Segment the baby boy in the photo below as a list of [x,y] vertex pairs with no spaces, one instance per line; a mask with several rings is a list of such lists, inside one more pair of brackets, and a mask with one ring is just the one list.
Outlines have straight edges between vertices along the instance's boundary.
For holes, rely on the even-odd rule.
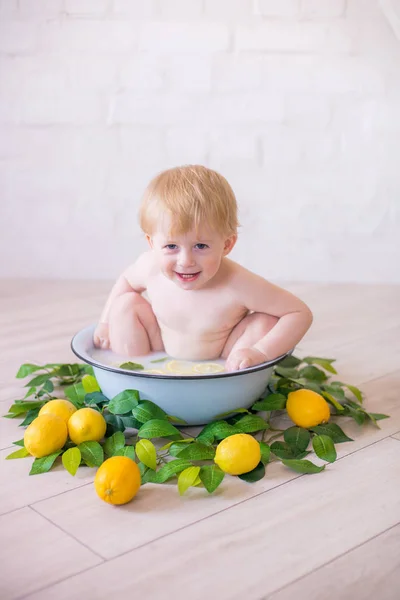
[[189,165],[168,170],[160,174],[151,181],[145,193],[140,210],[140,224],[151,248],[122,273],[112,289],[94,334],[94,344],[100,348],[111,348],[114,352],[131,357],[145,355],[153,351],[164,351],[171,357],[189,360],[226,359],[226,369],[232,371],[247,368],[278,357],[293,348],[305,334],[312,322],[312,315],[308,307],[297,297],[251,272],[227,257],[236,243],[238,223],[236,199],[232,189],[224,177],[206,167]]

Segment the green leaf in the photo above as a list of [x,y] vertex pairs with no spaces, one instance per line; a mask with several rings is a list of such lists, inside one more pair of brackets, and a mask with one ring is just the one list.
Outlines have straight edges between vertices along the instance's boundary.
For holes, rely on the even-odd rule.
[[251,433],[264,430],[269,429],[269,424],[263,419],[260,416],[248,414],[238,420],[235,424],[236,429],[243,433]]
[[335,362],[335,359],[327,359],[315,357],[307,357],[303,359],[303,361],[309,364],[316,364],[320,366],[330,373],[337,374],[337,372],[332,365],[333,362]]
[[303,362],[303,361],[296,357],[292,355],[289,355],[283,359],[279,362],[279,366],[287,368],[291,368],[296,367]]
[[137,406],[133,408],[132,413],[134,417],[138,422],[143,424],[152,419],[166,419],[166,413],[159,407],[154,403],[150,401],[147,400],[140,402]]
[[109,400],[102,392],[94,391],[96,392],[91,392],[86,394],[84,398],[84,403],[86,406],[90,406],[94,404],[98,405],[103,403],[108,404]]
[[123,446],[125,447],[119,449],[115,451],[114,456],[126,456],[134,461],[135,457],[135,450],[133,446]]
[[126,417],[122,417],[110,414],[105,412],[103,415],[107,424],[106,436],[109,437],[117,431],[124,432],[126,427],[124,421]]
[[72,385],[65,388],[65,394],[68,400],[78,409],[84,407],[84,400],[86,393],[83,387],[82,383],[78,383]]
[[20,401],[15,403],[9,408],[9,412],[18,415],[22,415],[30,410],[39,409],[46,403],[43,401]]
[[289,379],[298,379],[300,376],[298,371],[294,368],[288,368],[282,367],[278,365],[275,369],[275,373],[282,377]]
[[110,457],[115,455],[115,452],[121,448],[123,448],[125,444],[125,437],[123,433],[117,430],[111,437],[106,438],[103,448],[106,455]]
[[274,393],[269,395],[262,400],[255,403],[252,407],[254,410],[261,411],[265,411],[280,410],[285,408],[287,400],[286,396],[278,393]]
[[346,416],[350,416],[359,426],[363,425],[366,419],[366,413],[363,411],[356,408],[354,408],[348,404],[344,404],[345,410],[344,415]]
[[160,451],[168,449],[171,456],[177,456],[180,452],[182,450],[183,446],[196,440],[193,438],[185,438],[183,439],[177,440],[173,442],[170,442],[166,444],[160,448]]
[[265,467],[262,461],[261,461],[253,470],[247,473],[242,474],[238,476],[241,480],[251,483],[257,482],[265,476]]
[[149,439],[143,439],[138,441],[135,448],[137,456],[142,463],[151,469],[155,471],[157,467],[157,460],[156,449],[154,445]]
[[344,384],[352,393],[357,399],[361,404],[363,401],[363,395],[361,391],[356,387],[352,385],[346,384]]
[[346,398],[344,390],[340,386],[331,384],[324,384],[323,389],[325,391],[329,393],[340,402],[342,402],[346,400]]
[[[41,390],[49,394],[54,391],[54,385],[53,383],[49,378],[44,384]],[[31,387],[30,389],[32,389]]]
[[40,408],[36,408],[36,409],[29,410],[25,418],[19,425],[21,427],[25,427],[32,423],[34,419],[36,419],[39,413]]
[[299,473],[305,473],[309,474],[318,473],[325,469],[325,465],[319,467],[310,461],[306,460],[287,460],[285,459],[281,461],[284,465],[295,471]]
[[28,452],[25,447],[22,448],[6,456],[6,460],[13,459],[24,458],[31,455]]
[[313,427],[311,430],[320,435],[327,435],[332,438],[334,443],[340,443],[350,441],[354,441],[347,436],[339,426],[335,423],[328,423]]
[[61,454],[62,450],[56,452],[44,457],[35,459],[32,465],[29,475],[34,475],[44,473],[49,471],[52,467],[57,457]]
[[312,442],[313,448],[317,456],[323,460],[331,463],[335,461],[337,457],[336,450],[332,438],[326,435],[318,435],[314,436]]
[[166,357],[162,358],[149,361],[154,364],[157,363],[165,362],[166,361],[168,357]]
[[33,387],[30,387],[24,397],[24,398],[28,398],[30,396],[35,394],[37,389],[34,385]]
[[198,442],[195,442],[189,445],[181,445],[181,449],[177,455],[179,458],[193,460],[212,460],[215,455],[215,450],[213,446],[206,445]]
[[31,387],[38,386],[43,384],[49,379],[52,377],[52,374],[47,373],[38,375],[32,379],[26,384],[25,383],[25,387]]
[[203,484],[206,489],[210,494],[214,492],[219,486],[222,482],[226,474],[216,465],[207,465],[201,467],[199,476]]
[[59,367],[55,369],[54,375],[58,377],[66,377],[68,378],[75,377],[80,374],[81,370],[81,365],[77,364],[78,363],[74,363],[72,364],[63,364],[59,366]]
[[316,382],[323,382],[327,380],[327,377],[325,373],[320,369],[314,366],[307,366],[300,370],[299,374],[301,378],[309,379]]
[[173,415],[166,415],[167,420],[174,424],[187,425],[187,422],[184,420],[180,418]]
[[309,430],[299,427],[294,426],[289,428],[284,431],[284,439],[290,448],[294,453],[301,452],[306,450],[309,444],[311,436]]
[[249,410],[245,408],[241,408],[237,409],[233,410],[235,411],[230,410],[223,413],[218,414],[215,418],[218,419],[222,419],[226,417],[230,416],[234,414],[243,413],[249,413]]
[[193,466],[189,460],[183,459],[177,459],[172,461],[171,461],[162,467],[154,476],[151,480],[157,483],[163,483],[175,475],[179,473],[188,467]]
[[80,465],[81,461],[81,452],[78,447],[74,447],[65,451],[62,456],[62,463],[66,470],[74,477]]
[[189,487],[193,486],[200,472],[200,467],[191,466],[182,471],[179,475],[178,480],[178,486],[179,494],[182,495],[186,492]]
[[98,383],[95,377],[91,375],[84,375],[82,379],[82,384],[86,394],[90,394],[95,392],[99,392],[101,391]]
[[389,416],[389,415],[377,413],[366,413],[368,417],[372,417],[377,421],[382,420],[390,417]]
[[107,408],[110,413],[120,415],[131,413],[134,408],[138,405],[139,401],[139,394],[137,390],[125,390],[110,400]]
[[262,442],[259,442],[261,454],[261,461],[265,466],[269,461],[271,451],[270,447],[267,443],[260,441]]
[[324,398],[331,404],[333,405],[338,412],[342,412],[345,410],[344,409],[343,405],[338,402],[331,394],[325,391],[320,392]]
[[21,365],[16,375],[16,378],[24,378],[36,371],[43,369],[43,367],[41,366],[29,363],[24,363],[26,364]]
[[102,446],[98,442],[94,441],[88,441],[77,445],[81,453],[83,461],[90,467],[99,467],[103,463],[104,459],[104,454]]
[[12,444],[19,446],[24,447],[24,440],[22,437],[22,439],[11,443],[14,443]]
[[176,436],[180,438],[182,437],[181,433],[172,424],[165,420],[159,419],[153,419],[148,421],[139,429],[138,433],[138,437],[143,438],[151,439],[152,438],[169,437]]
[[283,459],[290,459],[295,458],[296,454],[288,444],[284,442],[283,442],[276,441],[271,444],[270,449],[273,454],[282,460]]
[[137,371],[142,370],[144,370],[144,366],[141,364],[129,361],[127,362],[125,362],[119,365],[119,368],[127,370]]

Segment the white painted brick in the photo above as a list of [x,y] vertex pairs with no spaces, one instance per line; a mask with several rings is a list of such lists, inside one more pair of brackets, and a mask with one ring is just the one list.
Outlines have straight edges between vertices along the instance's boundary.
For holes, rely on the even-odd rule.
[[194,52],[205,53],[222,51],[228,49],[229,41],[229,33],[228,28],[224,25],[216,23],[203,24],[179,23],[158,23],[157,22],[142,25],[139,37],[139,49],[154,52]]
[[342,56],[340,57],[318,57],[319,66],[315,68],[314,72],[313,83],[314,90],[329,93],[338,93],[357,92],[367,94],[371,94],[375,93],[380,94],[385,92],[385,78],[384,71],[380,69],[374,64],[362,57],[356,56]]
[[110,5],[110,0],[64,0],[65,4],[64,5],[65,11],[68,15],[79,16],[92,16],[97,17],[106,13]]
[[0,53],[20,54],[23,53],[32,52],[36,49],[38,37],[38,27],[35,23],[11,21],[8,22],[4,21],[0,23]]
[[200,18],[203,12],[203,0],[155,0],[155,7],[156,15],[162,19],[171,20],[183,21]]
[[212,108],[208,118],[214,122],[238,124],[248,123],[250,124],[255,123],[259,124],[273,122],[282,122],[284,114],[284,102],[281,96],[272,93],[267,95],[260,93],[238,93],[236,94],[222,94],[217,97],[213,98],[210,108]]
[[396,95],[393,94],[390,99],[380,99],[378,102],[376,118],[374,125],[376,130],[389,133],[392,132],[400,133],[400,94]]
[[214,164],[225,159],[239,159],[242,161],[252,161],[256,163],[259,159],[258,144],[258,134],[247,129],[243,130],[234,129],[224,130],[216,128],[210,134],[210,162]]
[[299,93],[306,92],[312,92],[314,88],[315,73],[319,68],[323,68],[324,62],[324,57],[317,55],[274,54],[262,56],[262,66],[261,81],[262,89],[269,91],[276,92],[286,91]]
[[178,93],[165,92],[156,94],[135,92],[126,91],[116,95],[112,102],[109,117],[109,124],[127,124],[160,125],[190,123],[199,119],[203,120],[204,118],[206,104],[202,103],[199,98],[194,98]]
[[61,16],[63,9],[63,0],[18,0],[19,14],[24,19],[33,17],[42,19],[52,17]]
[[5,19],[14,18],[17,16],[18,10],[18,0],[0,0],[0,17]]
[[262,136],[262,155],[265,166],[276,165],[285,165],[290,166],[298,164],[302,160],[303,153],[299,137],[292,128],[283,125],[270,127],[267,133]]
[[256,0],[255,10],[257,14],[262,15],[268,17],[294,17],[298,15],[300,11],[300,0]]
[[200,128],[192,125],[185,127],[176,127],[168,128],[166,132],[166,137],[165,141],[168,160],[170,165],[195,164],[205,164],[208,159],[208,135],[204,128]]
[[103,90],[109,92],[117,87],[118,77],[118,67],[116,62],[111,55],[103,55],[99,61],[98,56],[92,54],[63,54],[61,58],[62,68],[65,74],[67,85],[73,88],[79,88],[91,90]]
[[253,56],[248,56],[231,53],[216,55],[213,59],[213,82],[216,90],[225,92],[230,91],[247,91],[261,89],[263,78],[264,64],[263,57]]
[[159,56],[145,53],[138,53],[132,56],[126,57],[121,62],[119,67],[120,79],[121,85],[125,88],[143,90],[161,90],[165,85],[165,76]]
[[94,21],[58,21],[43,22],[40,32],[40,49],[45,52],[85,52],[97,54],[102,53],[116,54],[131,51],[136,47],[137,39],[137,31],[135,23],[128,21],[110,21],[102,20]]
[[330,97],[308,94],[296,94],[286,96],[285,103],[285,123],[292,126],[302,128],[314,128],[323,129],[329,124],[332,115],[331,102]]
[[154,0],[112,0],[111,9],[112,13],[119,17],[121,15],[130,17],[130,18],[139,20],[153,17],[155,13]]
[[248,0],[205,0],[204,5],[204,9],[206,17],[212,19],[221,20],[225,22],[236,21],[243,22],[243,20],[248,20],[253,18],[252,9],[252,3]]
[[301,0],[301,13],[305,18],[318,19],[343,17],[346,9],[346,0]]
[[129,168],[129,165],[146,164],[152,165],[155,163],[161,163],[166,157],[162,130],[151,127],[144,127],[120,126],[115,128],[117,137],[117,145],[116,161],[124,166],[124,168]]
[[236,33],[235,44],[238,50],[278,51],[295,52],[352,52],[354,42],[351,29],[345,24],[331,23],[322,26],[316,23],[286,21],[288,22],[267,22],[260,25],[239,27]]
[[19,119],[21,123],[30,124],[74,124],[97,123],[105,120],[106,116],[106,102],[104,98],[98,94],[92,93],[86,93],[71,89],[65,90],[52,88],[48,89],[36,89],[32,87],[22,89],[22,98],[17,102]]
[[382,19],[382,12],[380,6],[380,0],[347,0],[346,14],[346,18],[348,19],[360,21],[365,20]]
[[310,52],[323,50],[326,39],[326,33],[324,29],[318,25],[313,23],[283,22],[270,22],[252,26],[238,27],[236,34],[236,48],[239,50],[274,51],[306,51]]
[[211,62],[207,56],[200,55],[180,54],[169,56],[164,67],[166,74],[167,82],[171,89],[192,92],[208,92],[211,88]]

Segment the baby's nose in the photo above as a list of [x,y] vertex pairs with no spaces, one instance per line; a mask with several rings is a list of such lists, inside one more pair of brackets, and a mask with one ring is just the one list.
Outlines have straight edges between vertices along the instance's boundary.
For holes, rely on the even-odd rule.
[[193,265],[195,263],[194,258],[191,252],[181,251],[180,255],[179,256],[179,264],[183,267],[189,267]]

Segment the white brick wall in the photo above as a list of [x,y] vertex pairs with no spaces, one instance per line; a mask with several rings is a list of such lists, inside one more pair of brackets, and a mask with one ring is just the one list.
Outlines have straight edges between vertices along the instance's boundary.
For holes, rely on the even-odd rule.
[[268,278],[279,280],[400,282],[400,45],[376,0],[0,0],[0,254],[0,276],[113,278],[145,247],[137,222],[137,210],[144,187],[155,173],[178,164],[198,162],[220,170],[230,181],[238,197],[242,227],[233,257]]

